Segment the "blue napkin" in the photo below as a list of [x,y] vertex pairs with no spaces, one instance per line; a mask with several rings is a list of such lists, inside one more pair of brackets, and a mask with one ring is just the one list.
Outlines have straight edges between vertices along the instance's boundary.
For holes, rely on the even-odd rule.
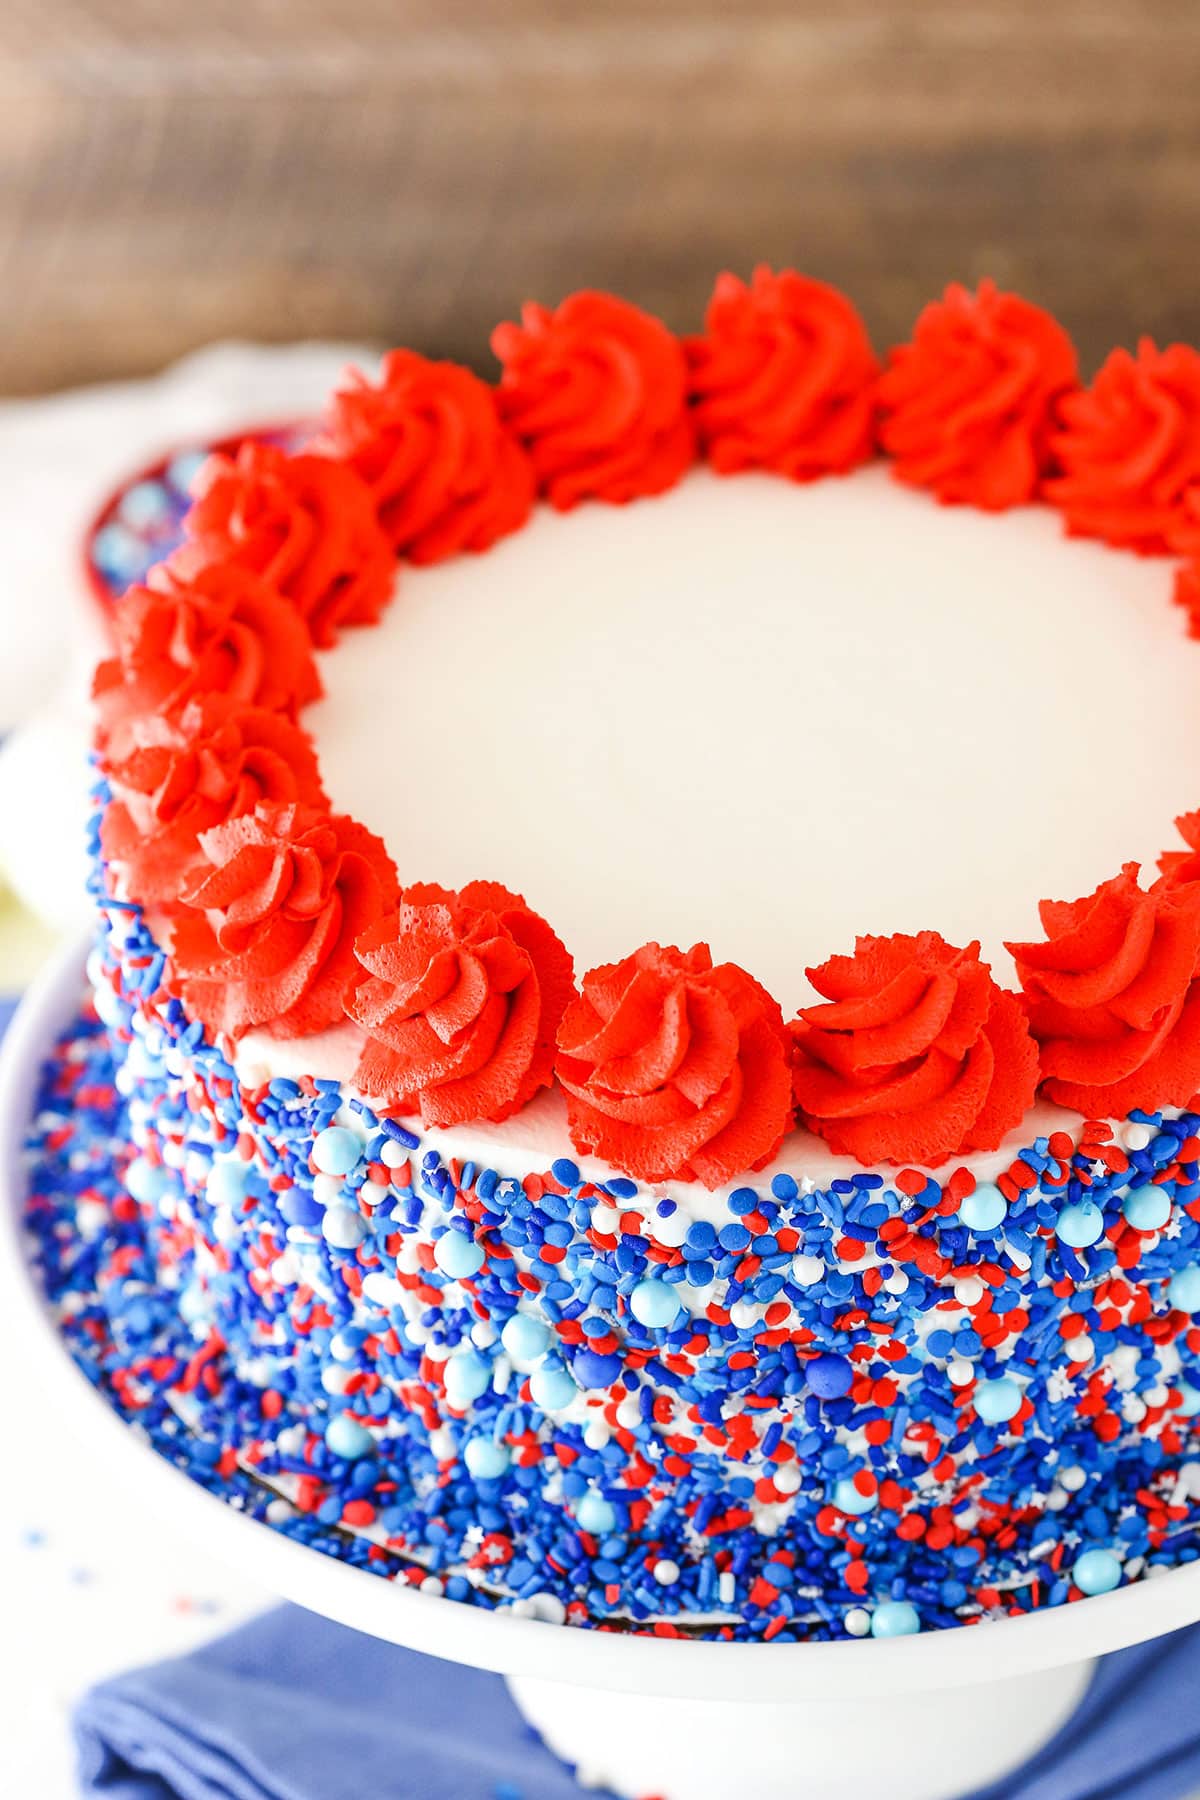
[[[281,1607],[189,1655],[116,1677],[85,1695],[75,1718],[83,1793],[106,1800],[585,1800],[569,1769],[544,1748],[522,1721],[500,1678],[389,1646],[293,1607]],[[1055,1738],[1022,1769],[973,1796],[971,1800],[1180,1800],[1200,1782],[1200,1626],[1104,1659],[1080,1707]]]

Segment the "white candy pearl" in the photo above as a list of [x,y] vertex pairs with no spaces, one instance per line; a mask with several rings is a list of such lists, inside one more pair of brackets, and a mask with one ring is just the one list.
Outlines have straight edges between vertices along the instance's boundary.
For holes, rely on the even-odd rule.
[[798,1254],[792,1260],[792,1273],[794,1281],[804,1287],[815,1285],[825,1277],[826,1269],[822,1259],[814,1255]]
[[1120,1135],[1125,1148],[1134,1151],[1140,1151],[1148,1147],[1153,1137],[1153,1130],[1144,1123],[1131,1122],[1124,1126]]
[[665,1247],[680,1248],[686,1240],[691,1221],[685,1213],[677,1207],[674,1212],[662,1218],[655,1212],[649,1220],[649,1229],[655,1239]]

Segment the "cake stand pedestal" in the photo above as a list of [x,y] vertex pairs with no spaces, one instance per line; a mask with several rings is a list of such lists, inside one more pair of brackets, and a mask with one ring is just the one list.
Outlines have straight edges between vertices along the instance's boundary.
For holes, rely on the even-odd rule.
[[380,1639],[506,1676],[518,1706],[551,1748],[578,1767],[581,1784],[605,1784],[633,1800],[735,1800],[847,1800],[878,1791],[895,1800],[953,1800],[1024,1762],[1067,1719],[1086,1687],[1095,1657],[1200,1620],[1200,1563],[1083,1602],[981,1626],[884,1641],[765,1645],[635,1637],[575,1629],[458,1603],[390,1583],[312,1550],[233,1509],[164,1460],[115,1413],[72,1362],[36,1283],[19,1226],[27,1192],[23,1144],[31,1120],[40,1065],[76,1014],[83,991],[84,945],[64,951],[28,995],[0,1051],[0,1304],[14,1314],[60,1430],[73,1431],[93,1457],[92,1479],[123,1484],[131,1507],[147,1506],[213,1554],[294,1602]]
[[512,1675],[507,1684],[520,1709],[550,1748],[576,1764],[581,1786],[603,1786],[629,1798],[651,1795],[669,1800],[729,1800],[736,1795],[761,1800],[860,1800],[865,1793],[886,1793],[889,1800],[953,1800],[1020,1765],[1065,1722],[1083,1695],[1095,1663],[1088,1661],[959,1689],[897,1694],[876,1693],[864,1682],[838,1698],[761,1701],[732,1694],[724,1700],[673,1699],[653,1693],[619,1694]]

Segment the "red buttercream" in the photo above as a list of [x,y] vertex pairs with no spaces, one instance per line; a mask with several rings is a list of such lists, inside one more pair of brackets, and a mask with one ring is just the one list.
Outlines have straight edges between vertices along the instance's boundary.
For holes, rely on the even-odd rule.
[[260,575],[291,601],[307,624],[314,644],[331,646],[341,625],[376,623],[394,590],[395,564],[390,545],[378,522],[369,489],[354,469],[327,456],[312,454],[289,455],[276,446],[248,441],[235,457],[213,456],[197,478],[195,502],[183,520],[187,540],[170,562],[185,579],[207,564],[225,564]]
[[523,308],[521,324],[503,323],[492,333],[492,346],[503,367],[499,390],[500,412],[528,449],[542,491],[553,506],[566,510],[589,496],[617,504],[664,491],[677,483],[694,458],[694,438],[687,407],[687,368],[682,345],[660,320],[624,301],[603,293],[582,291],[570,296],[555,310],[531,302]]
[[1060,407],[1061,427],[1054,435],[1053,447],[1059,473],[1045,483],[1045,495],[1059,508],[1072,534],[1096,537],[1146,553],[1167,550],[1177,529],[1188,526],[1183,500],[1190,484],[1200,479],[1200,352],[1179,344],[1160,351],[1149,338],[1141,339],[1135,356],[1120,348],[1110,355],[1088,389],[1065,398]]
[[1048,465],[1054,403],[1077,382],[1077,357],[1069,336],[1049,313],[985,280],[974,294],[960,285],[949,285],[943,299],[926,307],[917,320],[912,342],[893,350],[877,390],[881,410],[880,439],[902,481],[932,490],[941,501],[999,511],[1033,499]]
[[997,986],[975,942],[963,950],[949,945],[935,932],[859,938],[853,956],[835,956],[807,974],[827,1003],[802,1008],[793,1024],[795,1097],[804,1122],[838,1151],[865,1163],[888,1161],[937,1166],[949,1156],[996,1147],[1032,1102],[1037,1084],[1037,1055],[1016,997]]
[[120,868],[125,890],[147,906],[174,902],[207,862],[198,840],[205,831],[252,811],[260,804],[326,806],[313,745],[305,733],[285,716],[254,707],[242,708],[216,695],[192,701],[175,716],[151,715],[131,722],[129,752],[107,769],[114,796],[102,818],[101,842],[105,858]]
[[762,467],[800,481],[849,470],[874,454],[874,390],[878,367],[863,321],[848,299],[831,286],[789,270],[778,273],[759,265],[749,286],[728,272],[719,277],[707,310],[704,335],[685,340],[693,408],[702,450],[721,474]]
[[708,947],[700,943],[686,953],[650,943],[617,964],[600,966],[583,977],[581,995],[568,1007],[558,1033],[557,1075],[567,1097],[569,1133],[577,1149],[598,1154],[633,1176],[646,1180],[695,1179],[714,1189],[747,1169],[761,1167],[776,1154],[792,1115],[787,1039],[778,1006],[752,977],[732,963],[713,966]]
[[1187,490],[1181,497],[1178,518],[1169,532],[1170,547],[1188,559],[1176,572],[1173,589],[1173,601],[1185,610],[1188,620],[1188,636],[1200,639],[1200,482]]
[[1200,883],[1159,881],[1146,892],[1137,885],[1138,865],[1130,864],[1090,895],[1074,902],[1041,902],[1040,911],[1048,942],[1010,945],[1025,994],[1025,1008],[1035,1037],[1039,1040],[1045,1092],[1055,1101],[1094,1117],[1123,1117],[1134,1109],[1186,1104],[1200,1085]]
[[131,723],[142,717],[175,713],[194,698],[218,693],[238,705],[293,715],[298,707],[319,696],[321,689],[306,629],[292,607],[262,580],[232,567],[202,569],[186,583],[161,568],[154,571],[155,588],[134,588],[125,595],[112,616],[117,656],[100,664],[93,681],[101,739],[111,760],[121,760],[132,749]]
[[1176,817],[1175,824],[1188,848],[1182,851],[1166,851],[1158,858],[1158,867],[1170,886],[1200,880],[1200,810]]
[[536,493],[533,467],[519,442],[501,423],[494,390],[465,368],[449,362],[433,362],[409,350],[394,350],[384,359],[382,384],[373,387],[358,371],[350,371],[349,385],[334,396],[331,424],[333,446],[356,470],[371,491],[380,522],[394,552],[416,563],[432,563],[461,551],[482,551],[526,522]]
[[571,958],[548,924],[518,897],[497,884],[476,881],[457,893],[427,883],[404,889],[399,910],[359,937],[354,951],[364,971],[346,1002],[348,1013],[368,1034],[355,1079],[361,1091],[400,1112],[419,1112],[425,1125],[447,1126],[482,1119],[497,1121],[509,1117],[552,1079],[555,1031],[573,991]]
[[173,969],[188,1007],[210,1030],[236,1037],[258,1026],[279,1037],[309,1035],[344,1019],[344,1000],[356,971],[354,941],[397,902],[396,872],[381,841],[352,820],[299,806],[260,805],[254,812],[214,828],[199,839],[209,867],[184,897],[187,904],[172,920],[170,946]]
[[1176,571],[1172,596],[1174,603],[1182,607],[1187,615],[1187,635],[1194,639],[1200,639],[1200,561],[1187,564]]

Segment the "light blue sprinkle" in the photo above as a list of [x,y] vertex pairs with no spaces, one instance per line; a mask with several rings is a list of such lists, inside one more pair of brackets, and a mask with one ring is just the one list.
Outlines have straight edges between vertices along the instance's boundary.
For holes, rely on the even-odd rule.
[[1190,1265],[1175,1272],[1168,1285],[1167,1293],[1172,1306],[1187,1313],[1200,1312],[1200,1266]]
[[876,1494],[866,1495],[862,1494],[855,1485],[853,1479],[844,1477],[837,1481],[833,1494],[833,1505],[840,1511],[851,1516],[861,1516],[873,1511],[877,1504]]
[[613,1531],[617,1522],[615,1508],[602,1495],[589,1491],[582,1496],[576,1508],[576,1517],[581,1529],[595,1535],[603,1535]]
[[1128,1194],[1123,1204],[1123,1214],[1127,1222],[1135,1229],[1142,1231],[1158,1230],[1165,1226],[1170,1218],[1172,1206],[1171,1197],[1164,1185],[1143,1187]]
[[1104,1217],[1100,1208],[1089,1200],[1065,1207],[1058,1215],[1055,1224],[1056,1233],[1061,1242],[1075,1249],[1090,1248],[1103,1237],[1105,1229]]
[[348,1414],[344,1413],[332,1419],[328,1425],[324,1435],[326,1445],[332,1453],[340,1459],[350,1461],[356,1460],[367,1454],[375,1446],[371,1432],[360,1424]]
[[471,1475],[478,1480],[495,1480],[502,1476],[509,1467],[511,1459],[507,1446],[486,1438],[471,1438],[464,1448],[464,1460]]
[[321,1227],[323,1237],[331,1247],[344,1250],[355,1250],[366,1236],[367,1228],[366,1222],[360,1213],[347,1207],[338,1205],[329,1207],[325,1212]]
[[1007,1214],[1007,1204],[1001,1190],[994,1184],[987,1181],[978,1184],[973,1192],[964,1198],[959,1208],[959,1217],[964,1225],[975,1232],[993,1232],[1001,1226]]
[[918,1634],[921,1628],[920,1617],[916,1608],[907,1601],[886,1601],[876,1607],[871,1618],[871,1635],[876,1638],[888,1638]]
[[143,1157],[136,1157],[128,1166],[125,1176],[125,1185],[129,1194],[141,1204],[153,1205],[160,1199],[168,1183],[167,1171],[161,1165],[153,1164]]
[[559,1363],[548,1363],[534,1370],[529,1378],[530,1391],[534,1404],[545,1411],[557,1411],[568,1407],[577,1396],[579,1391],[576,1384],[566,1369]]
[[446,1361],[444,1368],[444,1379],[447,1395],[452,1405],[460,1408],[481,1397],[491,1383],[491,1367],[489,1362],[473,1349],[455,1351]]
[[1012,1419],[1019,1410],[1022,1402],[1022,1392],[1017,1383],[1009,1377],[1000,1377],[979,1383],[974,1396],[975,1409],[981,1419],[990,1424],[1004,1423]]
[[329,1126],[320,1132],[313,1141],[312,1160],[319,1172],[333,1176],[344,1176],[355,1168],[361,1158],[361,1146],[356,1134],[343,1127]]
[[638,1282],[629,1296],[630,1311],[639,1323],[651,1329],[662,1329],[672,1326],[683,1310],[676,1288],[661,1280],[649,1277]]
[[545,1323],[526,1314],[517,1313],[507,1320],[501,1331],[501,1343],[508,1355],[518,1362],[530,1362],[543,1355],[550,1346],[551,1332]]
[[1121,1584],[1123,1570],[1121,1562],[1110,1550],[1094,1549],[1083,1553],[1073,1564],[1071,1572],[1074,1583],[1085,1594],[1091,1596],[1110,1592]]
[[476,1275],[485,1263],[485,1250],[474,1239],[459,1231],[449,1230],[436,1240],[433,1251],[434,1259],[440,1269],[452,1279],[465,1279]]
[[205,1190],[208,1201],[215,1206],[239,1207],[245,1196],[249,1170],[245,1161],[223,1159],[214,1163],[207,1176]]

